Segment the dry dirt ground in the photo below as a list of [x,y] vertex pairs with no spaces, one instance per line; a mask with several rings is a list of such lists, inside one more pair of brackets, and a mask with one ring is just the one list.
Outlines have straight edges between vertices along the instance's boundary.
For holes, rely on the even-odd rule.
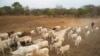
[[[0,16],[0,32],[5,32],[10,31],[14,30],[12,31],[17,31],[30,30],[38,26],[43,26],[49,28],[50,28],[56,25],[67,26],[83,25],[88,25],[93,21],[98,21],[98,19],[94,20],[95,19],[85,18],[55,18],[41,17],[40,17],[26,16]],[[99,21],[100,23],[100,20]]]
[[[43,17],[39,17],[33,16],[35,17],[31,16],[0,16],[0,33],[4,32],[13,31],[22,31],[29,30],[33,29],[38,26],[43,26],[49,28],[51,28],[56,25],[61,25],[62,27],[65,26],[77,26],[75,25],[81,26],[86,25],[90,25],[93,20],[95,22],[95,26],[99,26],[100,27],[100,18],[92,18],[94,19],[88,18],[53,18]],[[70,51],[69,55],[68,53],[65,53],[65,56],[100,56],[100,34],[99,36],[100,32],[100,28],[99,30],[97,32],[93,33],[88,37],[90,38],[84,39],[83,39],[80,45],[81,46],[77,48],[72,46],[70,50]],[[50,54],[50,56],[62,56],[60,55],[55,55],[55,52],[52,51]]]

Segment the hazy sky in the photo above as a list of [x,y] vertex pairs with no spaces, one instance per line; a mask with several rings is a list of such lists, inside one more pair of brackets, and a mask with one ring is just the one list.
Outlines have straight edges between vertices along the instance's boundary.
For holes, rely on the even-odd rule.
[[29,6],[31,8],[53,8],[57,6],[55,5],[61,5],[65,8],[70,8],[75,7],[73,8],[78,8],[84,5],[92,4],[98,6],[96,5],[100,5],[100,0],[0,0],[0,7],[5,6],[11,6],[14,2],[18,1],[16,2],[20,2],[20,4],[22,4],[25,8],[25,6]]

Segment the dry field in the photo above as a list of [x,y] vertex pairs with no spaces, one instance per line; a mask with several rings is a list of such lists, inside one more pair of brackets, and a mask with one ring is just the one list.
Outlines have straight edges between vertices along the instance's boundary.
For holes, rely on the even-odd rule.
[[38,26],[43,26],[49,28],[50,28],[56,25],[67,26],[83,25],[88,25],[93,21],[98,21],[98,19],[95,20],[86,18],[85,19],[83,18],[78,18],[80,19],[76,18],[55,18],[41,17],[40,17],[26,16],[0,16],[0,32],[5,32],[14,30],[12,31],[19,31],[30,30]]
[[[22,31],[29,30],[33,29],[38,26],[43,26],[49,28],[51,28],[56,25],[61,25],[62,27],[65,26],[74,26],[78,25],[80,26],[87,25],[91,25],[89,24],[93,21],[95,22],[95,26],[99,26],[100,27],[100,19],[96,19],[95,17],[95,19],[85,18],[54,18],[42,17],[38,17],[34,16],[36,17],[28,16],[0,16],[0,33],[4,32],[13,31],[11,30],[16,31]],[[100,28],[99,30],[99,31],[96,32],[91,34],[89,37],[90,38],[84,39],[83,39],[81,43],[79,48],[74,47],[72,46],[70,50],[70,52],[68,55],[66,52],[65,56],[100,56],[100,34],[99,36],[100,32]],[[52,52],[51,51],[50,56],[56,56],[54,52]],[[56,55],[59,56],[61,55]]]

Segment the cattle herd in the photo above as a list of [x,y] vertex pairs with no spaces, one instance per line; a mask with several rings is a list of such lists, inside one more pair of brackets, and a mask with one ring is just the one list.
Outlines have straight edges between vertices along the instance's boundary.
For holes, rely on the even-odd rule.
[[84,26],[80,26],[66,27],[68,26],[63,27],[59,26],[55,26],[50,29],[48,29],[42,26],[36,27],[35,29],[28,31],[18,32],[12,31],[10,32],[0,33],[0,52],[1,56],[5,56],[7,52],[8,54],[9,52],[10,56],[52,56],[53,51],[54,52],[56,56],[58,55],[63,56],[64,56],[65,52],[66,53],[68,54],[72,52],[70,50],[72,46],[75,46],[75,48],[79,48],[82,40],[85,39],[87,39],[90,34],[95,32],[99,30],[99,27],[98,26],[94,27],[93,27],[86,25]]

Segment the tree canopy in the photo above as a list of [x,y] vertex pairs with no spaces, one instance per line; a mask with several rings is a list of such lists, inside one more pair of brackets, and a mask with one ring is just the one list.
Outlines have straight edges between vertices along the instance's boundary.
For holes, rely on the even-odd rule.
[[49,17],[56,17],[65,16],[69,17],[67,16],[80,17],[95,17],[100,16],[100,6],[90,5],[84,5],[83,7],[79,8],[74,8],[66,9],[68,8],[63,8],[63,6],[59,5],[60,6],[56,6],[56,7],[51,9],[51,8],[37,9],[33,8],[35,9],[30,9],[28,6],[24,7],[18,2],[15,2],[11,5],[13,6],[6,6],[0,7],[0,15],[35,15],[36,16],[45,15]]

